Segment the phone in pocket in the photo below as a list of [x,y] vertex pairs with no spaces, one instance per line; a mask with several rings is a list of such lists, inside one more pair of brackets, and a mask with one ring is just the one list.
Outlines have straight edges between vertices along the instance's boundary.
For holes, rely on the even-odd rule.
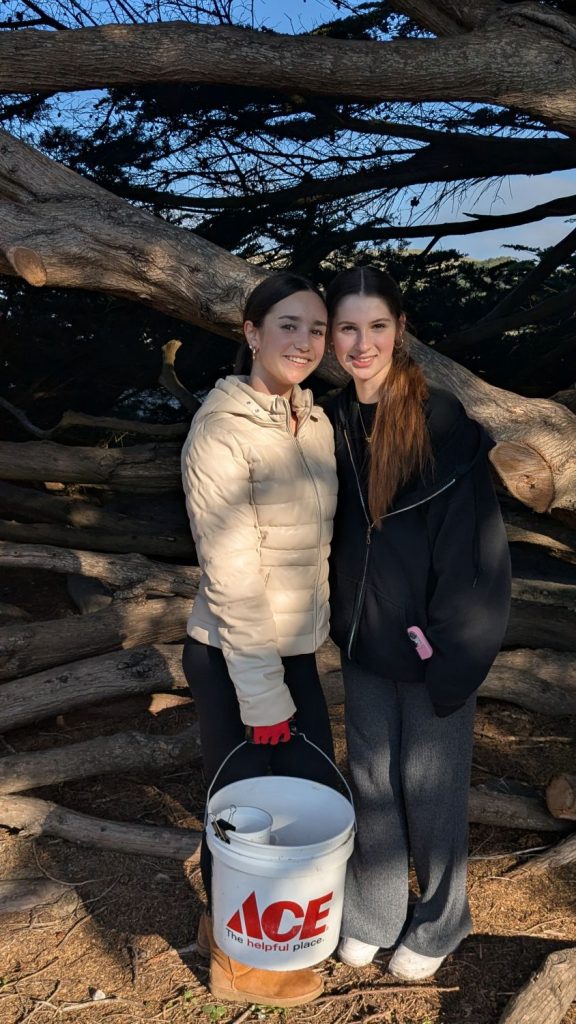
[[408,637],[414,645],[418,656],[423,660],[429,659],[433,654],[433,650],[429,642],[420,627],[416,626],[410,626],[407,630]]

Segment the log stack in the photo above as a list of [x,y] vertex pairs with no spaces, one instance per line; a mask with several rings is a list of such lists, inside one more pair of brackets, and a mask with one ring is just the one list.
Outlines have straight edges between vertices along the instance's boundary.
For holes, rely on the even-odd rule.
[[[122,447],[78,445],[45,440],[0,443],[0,566],[33,582],[41,572],[65,577],[78,614],[37,621],[14,613],[0,620],[0,731],[9,747],[10,731],[106,702],[109,707],[141,694],[186,693],[180,662],[186,622],[200,579],[180,485],[179,450],[173,431],[166,437],[154,437],[152,425],[147,425],[145,444],[139,442],[140,425],[127,424],[125,434],[135,442]],[[568,527],[518,506],[504,505],[515,567],[512,613],[504,648],[479,694],[552,716],[576,715],[576,534]],[[146,736],[131,729],[47,750],[10,753],[0,759],[0,825],[27,833],[41,832],[122,849],[168,851],[165,855],[188,858],[197,845],[198,835],[183,836],[180,830],[163,830],[157,841],[140,825],[113,826],[23,794],[46,785],[77,779],[137,771],[155,771],[199,757],[198,735],[193,725],[172,736]],[[540,796],[521,796],[476,790],[472,792],[470,820],[511,827],[566,832],[571,822],[551,814]],[[329,642],[320,652],[321,675],[329,704],[341,703],[342,693],[337,653]],[[104,427],[92,418],[90,428]]]

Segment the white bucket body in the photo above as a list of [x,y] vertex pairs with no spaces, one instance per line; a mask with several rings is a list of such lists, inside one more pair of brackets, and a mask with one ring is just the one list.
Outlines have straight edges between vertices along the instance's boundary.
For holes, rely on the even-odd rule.
[[[354,810],[348,800],[329,787],[303,779],[288,777],[266,776],[243,780],[222,788],[210,800],[208,806],[207,841],[213,858],[212,903],[214,936],[218,946],[234,959],[247,965],[270,970],[289,971],[315,965],[331,954],[338,943],[342,912],[346,863],[352,852],[354,837]],[[234,805],[260,808],[273,816],[269,843],[254,842],[228,831],[229,843],[224,842],[213,829],[212,820]]]

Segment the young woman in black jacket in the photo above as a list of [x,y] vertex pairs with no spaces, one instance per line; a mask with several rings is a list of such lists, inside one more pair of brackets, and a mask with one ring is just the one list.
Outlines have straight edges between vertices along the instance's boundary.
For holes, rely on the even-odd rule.
[[[357,967],[371,962],[380,947],[395,948],[388,970],[407,981],[430,977],[471,929],[466,887],[468,794],[476,691],[490,669],[506,630],[510,595],[510,567],[506,535],[491,480],[487,454],[494,443],[450,392],[429,387],[405,344],[401,292],[391,277],[374,267],[345,270],[332,281],[327,294],[331,339],[337,359],[353,380],[326,408],[335,430],[339,494],[331,561],[331,633],[342,654],[349,764],[355,794],[358,829],[357,842],[347,876],[340,959]],[[408,859],[412,858],[421,894],[408,913]]]

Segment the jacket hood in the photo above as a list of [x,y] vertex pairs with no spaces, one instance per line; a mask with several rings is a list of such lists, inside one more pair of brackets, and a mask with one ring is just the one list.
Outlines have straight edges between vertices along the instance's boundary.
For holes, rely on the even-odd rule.
[[[433,461],[422,476],[413,477],[397,494],[388,515],[397,513],[415,505],[428,501],[470,471],[477,461],[485,456],[495,444],[482,425],[468,417],[463,406],[453,393],[439,388],[430,388],[429,396],[425,403],[425,413],[431,441]],[[354,384],[352,380],[331,403],[334,421],[343,429],[351,429],[354,434],[362,433]]]
[[240,416],[262,425],[285,425],[289,419],[291,407],[296,414],[300,422],[310,414],[313,406],[313,396],[311,391],[294,384],[290,401],[277,395],[269,395],[255,390],[249,385],[247,376],[229,376],[218,380],[203,403],[195,418],[200,419],[210,415],[223,413]]

